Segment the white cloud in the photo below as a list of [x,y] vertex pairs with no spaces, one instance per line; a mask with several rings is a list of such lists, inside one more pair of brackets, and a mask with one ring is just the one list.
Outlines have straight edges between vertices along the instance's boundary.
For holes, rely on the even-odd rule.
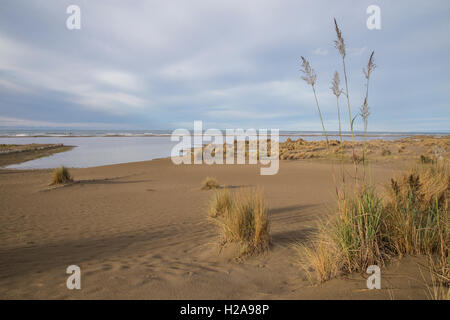
[[230,48],[219,46],[198,53],[192,54],[190,57],[175,61],[171,61],[164,66],[160,68],[159,73],[163,78],[174,80],[200,80],[212,78],[225,75],[238,75],[247,73],[256,72],[255,67],[251,60],[245,57],[246,48],[242,47]]
[[[55,91],[65,95],[64,100],[78,104],[83,108],[106,112],[117,115],[123,115],[137,112],[151,106],[144,98],[134,93],[141,88],[138,78],[131,73],[110,69],[106,70],[85,72],[87,65],[79,61],[69,61],[62,65],[57,62],[53,53],[48,53],[0,35],[0,43],[2,47],[0,54],[0,59],[7,62],[0,64],[0,68],[12,74],[21,83],[19,85],[8,80],[0,78],[0,86],[12,90],[35,93],[44,90]],[[54,68],[44,69],[39,66],[44,65],[51,65],[54,61]]]
[[314,54],[318,55],[325,56],[328,54],[328,50],[326,49],[321,48],[317,48],[314,50]]
[[357,48],[348,48],[347,51],[349,54],[350,55],[355,56],[359,56],[366,52],[368,48],[364,46],[365,47]]
[[121,71],[113,70],[108,70],[106,71],[102,71],[94,72],[94,78],[100,82],[122,89],[136,90],[140,88],[141,86],[137,77],[129,73]]
[[13,82],[9,81],[5,79],[0,79],[0,88],[3,88],[9,91],[15,91],[19,93],[29,93],[32,92],[28,89],[24,87]]
[[241,120],[266,119],[273,119],[281,117],[294,116],[298,116],[300,113],[295,114],[277,113],[272,111],[262,112],[259,110],[252,111],[240,110],[236,110],[225,108],[226,109],[211,110],[206,112],[207,115],[214,118],[229,120],[237,119]]
[[26,119],[0,116],[0,127],[42,127],[65,128],[97,128],[101,127],[114,129],[115,128],[119,128],[124,125],[118,124],[107,123],[95,122],[88,122],[90,123],[82,122],[61,122],[43,121]]
[[124,115],[137,110],[143,110],[146,104],[146,101],[137,97],[136,96],[121,92],[115,92],[83,91],[81,92],[76,92],[75,97],[73,101],[78,103],[86,107],[91,108],[96,110],[105,111],[118,115]]

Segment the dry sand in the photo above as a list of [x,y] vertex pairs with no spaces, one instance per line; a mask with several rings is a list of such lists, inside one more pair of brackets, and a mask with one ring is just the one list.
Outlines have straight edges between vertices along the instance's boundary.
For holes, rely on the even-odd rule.
[[[419,258],[406,258],[382,269],[382,290],[367,290],[365,275],[357,274],[332,280],[318,286],[312,286],[298,265],[298,258],[292,246],[293,242],[305,242],[314,231],[318,219],[325,216],[334,205],[334,187],[329,163],[309,160],[293,161],[281,161],[279,174],[272,176],[261,176],[257,166],[230,165],[226,166],[188,165],[175,166],[169,159],[71,170],[77,183],[61,187],[49,187],[50,170],[0,170],[0,298],[67,299],[275,299],[427,299],[426,290],[417,265]],[[237,262],[231,249],[219,252],[219,232],[216,226],[207,219],[207,204],[214,191],[202,191],[199,184],[207,176],[216,176],[222,185],[237,188],[260,185],[264,188],[270,207],[272,246],[267,254]],[[405,164],[389,165],[376,164],[371,168],[376,184],[380,187]],[[73,264],[80,266],[82,274],[81,290],[67,290],[66,285],[66,267]]]

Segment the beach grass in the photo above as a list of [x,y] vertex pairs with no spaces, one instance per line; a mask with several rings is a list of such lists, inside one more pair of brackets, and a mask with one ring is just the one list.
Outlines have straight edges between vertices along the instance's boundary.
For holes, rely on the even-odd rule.
[[209,190],[216,189],[220,187],[218,180],[214,177],[207,177],[202,181],[201,185],[201,189],[204,190]]
[[428,257],[436,280],[447,290],[449,275],[448,246],[450,242],[449,223],[448,219],[450,180],[448,165],[443,164],[424,166],[415,168],[397,178],[393,177],[387,191],[378,196],[373,188],[366,188],[354,197],[338,201],[337,214],[330,217],[329,221],[321,225],[317,234],[309,244],[297,244],[296,248],[300,255],[300,261],[303,269],[307,271],[312,282],[323,282],[343,273],[362,272],[371,264],[383,266],[389,259],[406,255],[424,255]]
[[216,191],[210,203],[209,208],[209,216],[213,218],[221,217],[228,211],[232,208],[233,204],[233,199],[231,193],[228,189],[224,188],[224,189]]
[[412,169],[407,173],[397,178],[392,178],[386,194],[385,217],[386,234],[393,250],[399,255],[408,254],[440,254],[445,261],[446,247],[449,242],[448,224],[450,177],[448,165],[441,163],[431,165],[420,165]]
[[[450,238],[448,218],[449,207],[450,179],[447,159],[444,158],[446,140],[423,143],[423,139],[419,137],[411,140],[428,147],[433,146],[434,160],[425,154],[420,157],[421,165],[398,177],[393,177],[390,184],[382,194],[377,193],[372,179],[366,179],[367,155],[376,152],[383,157],[392,158],[391,143],[365,142],[370,111],[368,100],[369,94],[369,82],[372,71],[376,68],[373,50],[364,71],[366,92],[359,115],[364,122],[364,139],[362,145],[354,140],[354,123],[358,116],[352,117],[346,66],[346,48],[343,36],[336,20],[334,20],[337,39],[333,42],[341,57],[346,90],[340,88],[339,74],[335,72],[331,89],[337,100],[338,117],[342,168],[345,157],[345,144],[342,140],[340,121],[339,96],[343,93],[347,101],[350,131],[352,137],[351,146],[354,169],[354,185],[348,186],[342,169],[342,187],[335,184],[337,199],[336,210],[326,222],[320,224],[316,236],[307,244],[296,244],[295,248],[299,254],[300,264],[312,282],[323,282],[343,273],[364,272],[369,265],[384,266],[389,259],[406,255],[424,255],[428,257],[433,282],[431,287],[439,289],[428,290],[434,298],[448,297],[449,273],[448,246]],[[326,153],[323,142],[308,147],[311,152],[334,155],[338,153],[329,142],[315,92],[316,74],[306,59],[302,57],[302,79],[312,87],[326,141]],[[296,149],[304,149],[309,144],[303,141],[295,142],[288,140],[279,156],[285,159],[291,159],[297,154]],[[397,148],[398,153],[408,153],[402,140]],[[362,182],[357,169],[361,161],[363,166],[363,177]],[[360,147],[362,157],[357,155],[355,147]],[[333,178],[334,182],[334,167],[332,162]]]
[[52,173],[52,181],[51,183],[52,185],[57,184],[64,184],[73,181],[73,179],[69,172],[69,171],[66,167],[62,166],[61,167],[54,169]]
[[224,245],[228,243],[238,243],[240,246],[240,256],[253,255],[261,253],[265,251],[269,248],[270,241],[269,226],[268,207],[262,190],[258,188],[253,189],[241,190],[232,194],[231,206],[226,209],[221,215],[216,215],[216,220],[222,231]]

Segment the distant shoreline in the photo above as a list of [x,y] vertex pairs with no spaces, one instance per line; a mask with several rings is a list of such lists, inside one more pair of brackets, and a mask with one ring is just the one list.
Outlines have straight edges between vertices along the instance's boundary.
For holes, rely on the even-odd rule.
[[[150,134],[129,133],[107,134],[67,134],[21,134],[0,134],[0,138],[46,138],[50,137],[65,138],[81,138],[102,137],[106,138],[123,137],[147,137],[151,138],[156,137],[172,137],[171,133],[156,134],[148,133]],[[382,137],[391,138],[400,137],[398,138],[406,137],[425,136],[429,137],[431,136],[438,137],[450,135],[450,133],[426,133],[414,132],[412,133],[358,133],[353,134],[356,137],[367,137],[371,138],[376,137]],[[279,136],[286,137],[325,137],[324,133],[280,133]],[[327,137],[339,137],[339,133],[328,133]],[[342,137],[352,137],[351,133],[342,133]],[[177,136],[183,136],[182,134]]]
[[38,144],[16,145],[6,145],[0,144],[0,169],[3,169],[7,166],[18,164],[37,159],[50,156],[57,153],[60,153],[70,151],[77,146],[71,146],[60,144]]

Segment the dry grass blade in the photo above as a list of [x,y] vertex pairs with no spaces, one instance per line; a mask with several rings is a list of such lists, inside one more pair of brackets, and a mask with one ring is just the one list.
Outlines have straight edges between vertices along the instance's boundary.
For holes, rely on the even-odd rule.
[[339,52],[341,54],[342,58],[345,58],[346,54],[346,50],[344,40],[340,29],[337,23],[336,19],[334,19],[335,29],[337,37],[337,40],[334,41],[335,45],[335,47]]

